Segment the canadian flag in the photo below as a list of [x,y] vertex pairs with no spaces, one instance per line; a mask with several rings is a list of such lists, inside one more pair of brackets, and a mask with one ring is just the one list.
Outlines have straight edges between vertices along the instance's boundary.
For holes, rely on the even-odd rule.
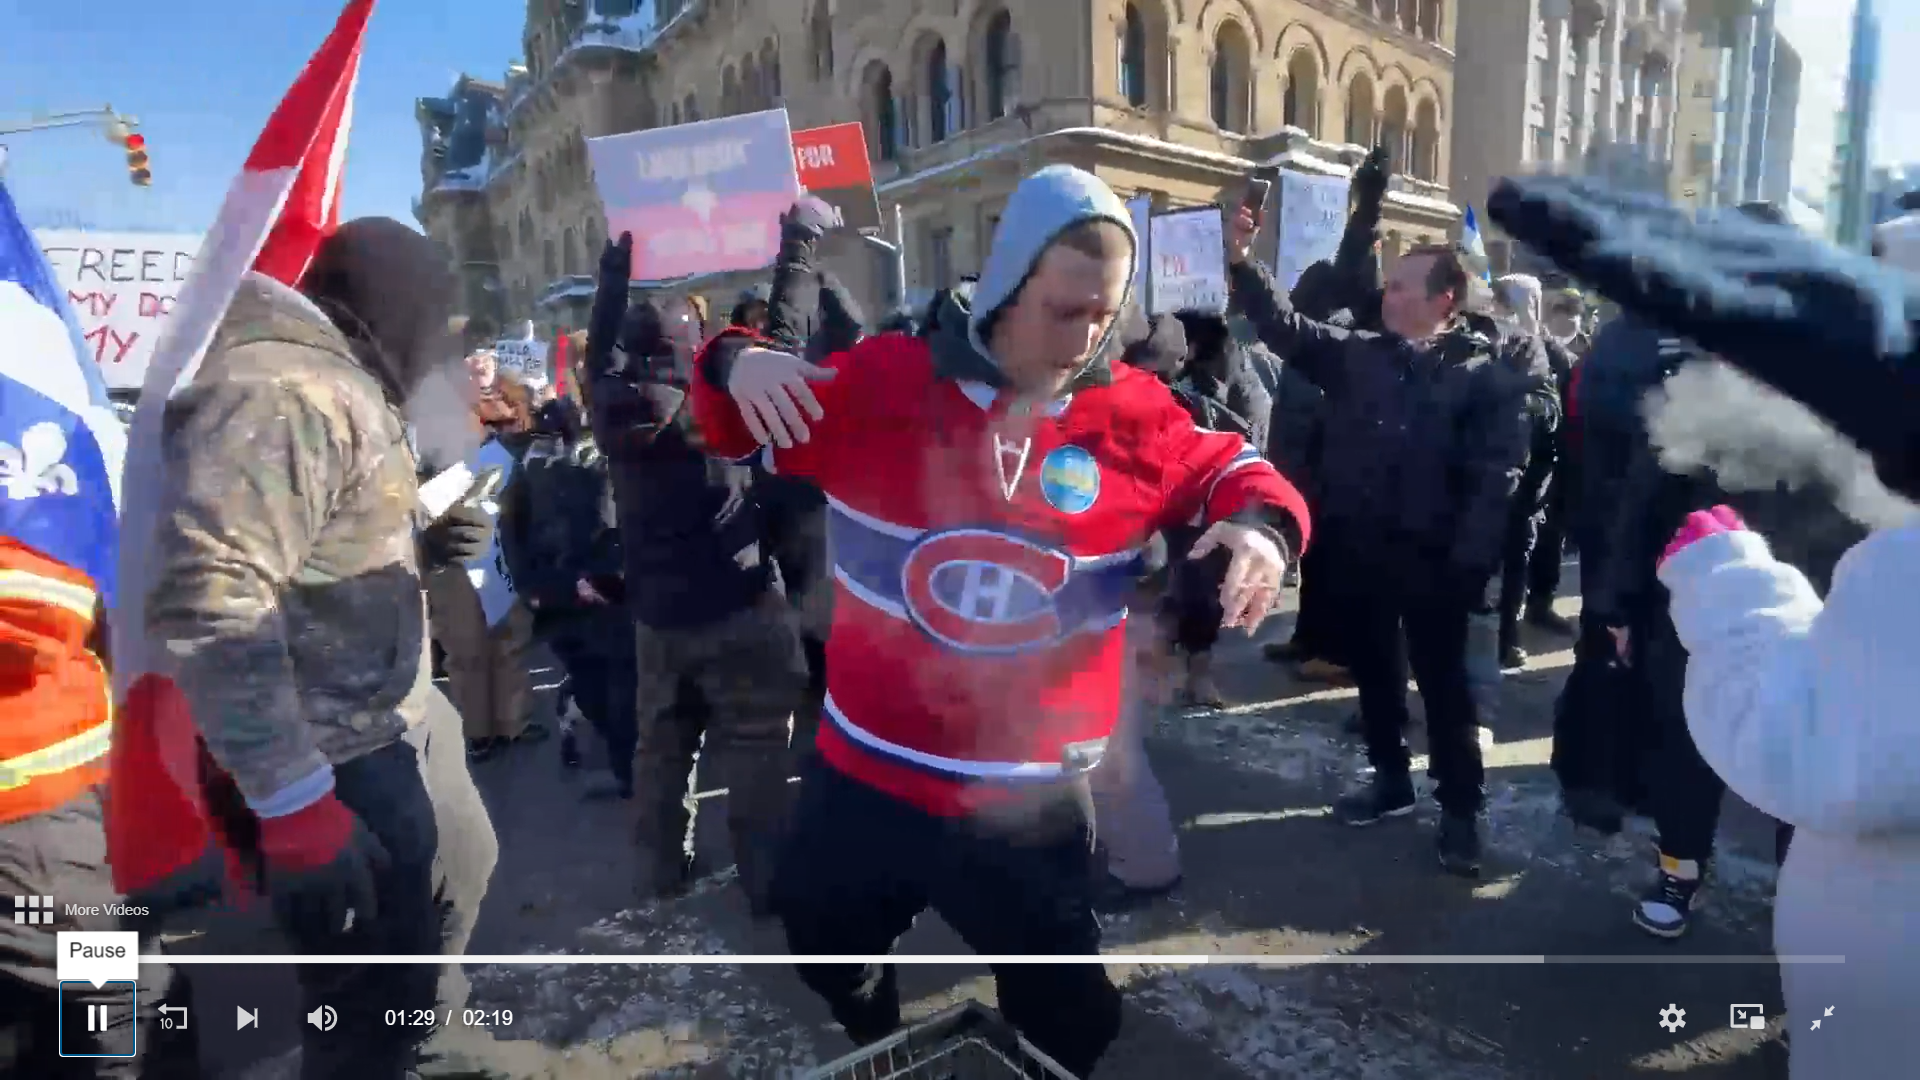
[[354,91],[373,0],[348,0],[332,31],[275,109],[220,207],[152,355],[127,442],[119,564],[120,593],[111,621],[115,696],[121,704],[115,723],[107,805],[108,852],[117,885],[123,892],[149,888],[182,871],[205,854],[210,833],[197,734],[183,699],[167,676],[166,660],[145,636],[144,601],[154,571],[147,563],[162,475],[161,430],[167,399],[191,382],[246,272],[256,271],[295,286],[311,263],[323,238],[336,228]]

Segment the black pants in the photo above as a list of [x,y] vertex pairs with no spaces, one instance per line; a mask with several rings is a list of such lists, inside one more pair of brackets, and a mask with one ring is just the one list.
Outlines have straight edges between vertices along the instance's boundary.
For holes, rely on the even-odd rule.
[[1349,665],[1343,606],[1341,599],[1342,587],[1338,577],[1343,565],[1324,535],[1316,537],[1303,556],[1301,565],[1299,605],[1292,639],[1303,657],[1320,659],[1343,666]]
[[[971,819],[935,818],[817,763],[806,775],[776,883],[776,899],[790,949],[795,955],[888,954],[920,913],[931,907],[976,953],[1006,955],[1089,955],[1097,953],[1101,929],[1091,909],[1090,829],[1082,812],[1066,803],[1030,836],[989,832]],[[1077,1076],[1086,1076],[1119,1031],[1121,996],[1099,964],[1019,965],[994,968],[1000,1011],[1031,1042]],[[886,1037],[901,1024],[895,966],[800,964],[800,978],[823,999],[854,1041],[864,1044]]]
[[634,627],[625,610],[617,610],[577,626],[569,626],[553,633],[547,642],[567,675],[574,701],[607,746],[610,769],[617,780],[631,783],[637,742],[636,701],[637,679]]
[[[57,980],[56,949],[59,931],[142,930],[143,952],[158,948],[141,926],[130,925],[105,910],[118,899],[107,862],[100,798],[90,791],[53,810],[0,825],[0,894],[51,897],[54,903],[51,924],[22,924],[9,911],[0,922],[0,1044],[0,1076],[53,1080],[188,1080],[199,1075],[193,1036],[168,1033],[155,1024],[159,1005],[187,1006],[185,981],[161,965],[142,965],[137,990],[138,1015],[128,1011],[126,988],[112,982],[101,988],[71,987],[62,995]],[[87,1032],[82,1005],[107,1005],[106,1031]],[[133,1050],[137,1028],[138,1057],[59,1057],[63,1011],[68,1052],[123,1055]]]
[[1467,621],[1474,590],[1451,579],[1444,568],[1414,557],[1402,557],[1383,567],[1345,566],[1340,572],[1350,588],[1347,619],[1351,640],[1350,670],[1357,687],[1369,760],[1381,781],[1408,777],[1411,759],[1404,737],[1409,720],[1405,689],[1410,666],[1424,704],[1431,773],[1436,783],[1435,798],[1446,812],[1476,814],[1483,804],[1484,770],[1477,729],[1477,712],[1469,687],[1466,666]]
[[1643,703],[1641,711],[1652,727],[1648,769],[1648,805],[1658,833],[1660,851],[1676,859],[1705,861],[1710,857],[1727,786],[1701,756],[1686,725],[1683,701],[1686,655],[1664,610],[1637,621],[1630,629],[1633,644],[1633,665]]
[[1605,794],[1628,810],[1646,803],[1646,765],[1653,727],[1639,703],[1639,674],[1621,663],[1613,638],[1596,617],[1582,613],[1574,650],[1574,663],[1555,703],[1551,767],[1564,790]]
[[1209,653],[1217,642],[1224,613],[1219,598],[1231,554],[1222,549],[1199,560],[1188,559],[1186,554],[1200,535],[1199,530],[1175,530],[1168,533],[1168,584],[1161,614],[1171,628],[1170,638],[1175,647],[1187,654]]
[[[459,717],[437,691],[431,696],[429,721],[404,740],[335,767],[335,793],[382,843],[391,861],[377,879],[377,913],[345,934],[316,940],[292,939],[293,950],[303,954],[356,954],[457,955],[465,951],[499,849],[469,772]],[[337,1011],[338,1027],[327,1034],[303,1026],[302,1080],[401,1080],[415,1061],[417,1045],[431,1033],[428,1029],[392,1026],[385,1019],[388,1010],[460,1009],[465,1003],[465,981],[456,965],[302,965],[296,970],[303,990],[303,1013],[325,1004]]]
[[1526,592],[1529,610],[1548,606],[1557,595],[1562,576],[1566,537],[1566,500],[1560,489],[1560,477],[1556,476],[1548,493],[1547,504],[1542,512],[1528,564]]

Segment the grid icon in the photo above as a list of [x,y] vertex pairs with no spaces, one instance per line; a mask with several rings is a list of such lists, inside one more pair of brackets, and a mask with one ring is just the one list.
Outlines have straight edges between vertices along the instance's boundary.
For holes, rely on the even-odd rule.
[[14,896],[14,920],[16,924],[35,925],[50,925],[54,922],[53,898],[49,896]]

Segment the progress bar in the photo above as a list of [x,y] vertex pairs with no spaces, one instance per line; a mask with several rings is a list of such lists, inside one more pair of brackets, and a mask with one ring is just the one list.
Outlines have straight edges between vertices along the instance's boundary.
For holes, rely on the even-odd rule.
[[[729,966],[792,965],[797,963],[934,965],[1099,964],[1178,966],[1248,966],[1268,968],[1320,965],[1386,965],[1409,966],[1466,965],[1725,965],[1844,964],[1844,955],[1676,955],[1669,953],[1630,955],[1559,956],[1540,954],[1480,955],[1377,955],[1169,954],[1150,953],[1077,956],[929,955],[832,955],[828,956],[685,954],[659,955],[625,954],[554,955],[527,954],[469,955],[456,958],[463,965],[560,966],[564,965]],[[197,955],[191,954],[143,954],[141,963],[157,965],[305,965],[444,964],[455,958],[438,955]]]

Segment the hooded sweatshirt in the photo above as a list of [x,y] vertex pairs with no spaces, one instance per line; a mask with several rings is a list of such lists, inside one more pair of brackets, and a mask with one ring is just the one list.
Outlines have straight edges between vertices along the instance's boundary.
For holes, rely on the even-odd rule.
[[[752,468],[707,456],[683,407],[686,396],[658,310],[649,300],[626,306],[626,282],[603,284],[596,299],[588,358],[594,439],[607,459],[618,520],[628,607],[643,625],[663,631],[707,626],[755,604],[773,585],[772,567],[761,551],[761,521],[754,501]],[[611,346],[618,326],[619,356]]]
[[695,416],[716,453],[762,456],[776,472],[812,481],[827,494],[836,588],[827,654],[828,695],[817,746],[824,763],[851,778],[936,815],[961,816],[1010,797],[1018,786],[1075,779],[1098,762],[1118,714],[1126,612],[1149,536],[1169,525],[1244,517],[1252,524],[1284,524],[1302,541],[1307,523],[1300,498],[1241,436],[1200,431],[1157,378],[1108,363],[1112,330],[1061,396],[1039,409],[1021,443],[1010,442],[1008,380],[983,343],[982,320],[1015,298],[1049,242],[1074,223],[1104,219],[1131,233],[1125,205],[1095,177],[1074,168],[1052,166],[1024,180],[1009,201],[969,311],[951,298],[931,340],[888,334],[867,339],[828,361],[836,376],[813,385],[824,414],[804,444],[758,452],[726,387],[731,364],[748,338],[723,338],[705,351],[693,392]]

